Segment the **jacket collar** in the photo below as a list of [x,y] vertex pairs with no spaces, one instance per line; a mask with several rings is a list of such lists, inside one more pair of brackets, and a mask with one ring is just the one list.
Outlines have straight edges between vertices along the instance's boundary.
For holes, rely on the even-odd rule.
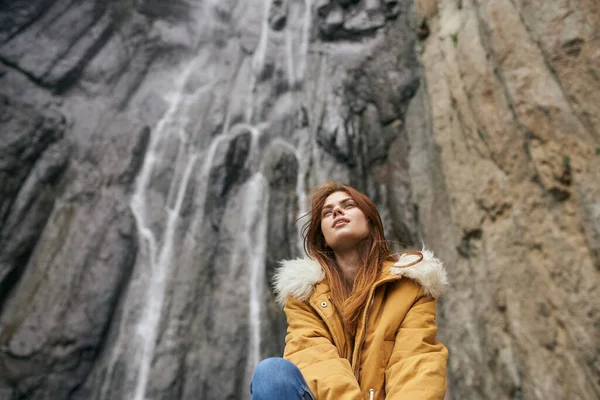
[[[280,266],[275,273],[273,281],[278,303],[283,306],[287,298],[291,296],[301,301],[307,301],[315,290],[316,285],[325,278],[325,274],[320,264],[314,259],[307,258],[303,259],[285,260],[280,262]],[[430,250],[422,249],[423,259],[415,264],[409,265],[420,258],[414,254],[402,254],[397,262],[388,266],[384,270],[383,274],[387,274],[383,279],[407,277],[417,282],[421,287],[425,295],[437,298],[443,294],[445,287],[448,283],[447,275],[442,262],[436,258]]]

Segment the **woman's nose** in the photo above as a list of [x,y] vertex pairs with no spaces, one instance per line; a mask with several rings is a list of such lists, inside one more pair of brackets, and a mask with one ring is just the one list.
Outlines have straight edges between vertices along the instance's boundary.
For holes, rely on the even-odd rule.
[[333,214],[334,216],[339,214],[339,215],[343,214],[343,211],[341,207],[337,206],[335,206],[333,210]]

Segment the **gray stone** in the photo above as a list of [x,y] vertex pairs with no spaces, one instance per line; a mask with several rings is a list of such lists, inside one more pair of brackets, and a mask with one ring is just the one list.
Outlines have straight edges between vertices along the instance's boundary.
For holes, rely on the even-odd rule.
[[0,149],[0,220],[0,307],[23,272],[23,265],[27,262],[48,218],[51,213],[56,194],[55,186],[68,161],[69,148],[63,139],[65,124],[64,117],[54,110],[37,111],[33,106],[14,101],[0,94],[2,105],[2,113],[0,119],[2,138]]
[[[280,355],[285,341],[286,318],[274,302],[270,279],[280,259],[302,256],[301,214],[307,211],[306,196],[318,184],[332,180],[349,183],[368,194],[377,204],[394,251],[425,244],[445,261],[453,288],[438,304],[439,337],[450,349],[448,398],[596,398],[600,383],[590,377],[600,376],[597,358],[599,308],[590,300],[597,291],[598,239],[598,92],[594,77],[597,13],[583,0],[562,11],[553,3],[485,2],[354,0],[302,2],[192,1],[54,1],[12,1],[0,10],[0,308],[0,394],[16,399],[248,399],[250,374],[258,359]],[[424,22],[431,34],[418,43],[415,33]],[[555,22],[566,16],[565,30]]]

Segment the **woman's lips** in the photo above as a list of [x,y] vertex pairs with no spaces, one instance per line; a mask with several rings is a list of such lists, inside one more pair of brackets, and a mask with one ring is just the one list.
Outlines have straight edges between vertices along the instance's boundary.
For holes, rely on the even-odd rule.
[[336,221],[333,226],[333,228],[335,228],[347,225],[349,222],[350,221],[344,219],[342,220]]

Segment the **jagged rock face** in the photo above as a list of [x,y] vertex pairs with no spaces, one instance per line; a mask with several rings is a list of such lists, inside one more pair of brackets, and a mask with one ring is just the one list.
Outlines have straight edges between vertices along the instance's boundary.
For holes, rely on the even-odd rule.
[[15,1],[0,8],[0,98],[2,102],[0,188],[0,394],[17,399],[220,399],[249,398],[249,375],[259,358],[282,354],[286,320],[274,303],[269,281],[278,260],[301,255],[299,229],[294,221],[306,208],[305,197],[316,184],[329,180],[345,181],[368,193],[380,206],[390,240],[414,244],[418,236],[417,217],[411,198],[405,113],[419,85],[419,69],[414,47],[416,37],[409,27],[410,5],[392,1],[342,1],[334,3],[303,1],[55,1]]
[[[443,336],[450,347],[451,398],[490,399],[591,399],[600,397],[600,285],[599,237],[600,214],[600,9],[593,1],[554,2],[510,1],[418,1],[416,26],[423,38],[420,47],[424,76],[430,125],[419,126],[425,107],[417,105],[408,127],[413,152],[420,146],[439,147],[438,169],[411,179],[426,239],[451,266],[452,287],[442,306]],[[443,197],[444,211],[437,210],[433,199]],[[429,143],[424,138],[428,129],[434,133]],[[419,163],[413,156],[411,170]]]
[[532,3],[528,2],[345,0],[161,1],[13,1],[0,6],[0,344],[0,394],[17,399],[247,399],[250,371],[260,358],[281,354],[286,322],[274,303],[269,281],[278,260],[302,254],[296,218],[306,210],[306,196],[316,184],[332,179],[350,183],[370,195],[380,208],[389,240],[420,246],[422,240],[445,260],[453,285],[439,305],[440,338],[450,347],[449,398],[595,398],[599,396],[600,312],[597,300],[600,263],[599,12],[590,1]]

